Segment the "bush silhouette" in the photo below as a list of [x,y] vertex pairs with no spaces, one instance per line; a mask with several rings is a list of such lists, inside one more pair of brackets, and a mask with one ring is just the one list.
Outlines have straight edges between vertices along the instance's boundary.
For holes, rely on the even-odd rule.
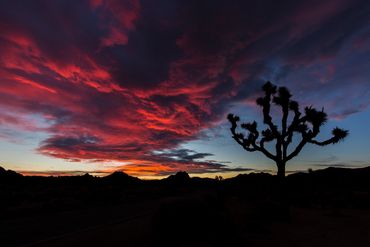
[[[247,136],[236,131],[240,118],[232,113],[227,116],[232,125],[230,129],[232,134],[233,139],[247,151],[252,152],[257,151],[261,152],[270,159],[274,160],[278,170],[277,175],[281,178],[285,177],[285,167],[287,162],[299,154],[303,147],[308,143],[323,146],[337,143],[348,135],[348,131],[337,127],[332,130],[332,137],[324,141],[320,141],[315,139],[319,133],[321,128],[327,121],[327,115],[322,108],[321,112],[311,106],[304,109],[304,114],[301,113],[298,102],[291,100],[292,95],[286,87],[278,87],[267,81],[263,86],[264,96],[257,99],[256,103],[262,107],[263,117],[263,123],[268,127],[261,132],[261,139],[260,134],[257,128],[257,122],[247,123],[243,123],[239,126],[248,132]],[[270,111],[272,103],[281,108],[282,114],[280,130],[277,125],[272,122]],[[301,140],[292,152],[288,155],[288,147],[292,142],[294,133],[301,134]],[[275,141],[275,155],[266,149],[264,143]],[[288,123],[289,112],[293,112],[293,118],[289,126]]]

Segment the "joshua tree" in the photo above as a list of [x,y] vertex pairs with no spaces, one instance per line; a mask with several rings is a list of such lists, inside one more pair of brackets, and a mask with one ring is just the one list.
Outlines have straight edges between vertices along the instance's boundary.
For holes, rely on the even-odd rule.
[[[252,123],[243,123],[239,126],[247,131],[247,136],[236,131],[240,118],[232,113],[227,116],[232,125],[230,129],[234,140],[246,150],[252,152],[257,151],[261,152],[269,158],[275,161],[278,171],[277,175],[282,178],[285,177],[285,167],[287,162],[297,155],[307,143],[323,146],[337,143],[348,135],[348,130],[343,130],[337,127],[332,130],[332,137],[324,141],[318,141],[316,138],[320,131],[320,127],[326,123],[327,119],[327,115],[322,108],[321,112],[311,106],[304,109],[304,115],[300,112],[298,102],[291,100],[291,95],[289,91],[286,87],[277,87],[270,82],[266,82],[262,88],[265,95],[257,99],[256,103],[262,107],[263,115],[263,123],[268,127],[260,133],[257,128],[257,124],[254,120]],[[272,122],[272,118],[270,112],[272,102],[282,109],[281,127],[279,127]],[[288,155],[288,147],[292,142],[294,132],[301,135],[300,141],[292,152]],[[275,155],[265,148],[265,143],[275,141]],[[293,112],[292,120],[288,122],[289,111]]]

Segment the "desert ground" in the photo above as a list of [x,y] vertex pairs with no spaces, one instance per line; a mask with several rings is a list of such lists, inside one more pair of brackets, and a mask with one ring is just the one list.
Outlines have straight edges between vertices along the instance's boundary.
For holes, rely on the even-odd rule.
[[[175,175],[167,179],[156,181],[140,181],[121,174],[104,180],[92,177],[66,178],[39,178],[39,185],[26,186],[27,182],[2,182],[1,190],[4,200],[0,222],[0,236],[1,246],[162,246],[254,246],[258,247],[275,246],[370,246],[370,225],[369,188],[366,184],[366,169],[356,173],[331,169],[309,174],[296,174],[287,177],[283,193],[273,175],[263,174],[241,175],[235,178],[221,181],[210,179],[190,178],[183,174]],[[65,179],[74,180],[66,185]]]

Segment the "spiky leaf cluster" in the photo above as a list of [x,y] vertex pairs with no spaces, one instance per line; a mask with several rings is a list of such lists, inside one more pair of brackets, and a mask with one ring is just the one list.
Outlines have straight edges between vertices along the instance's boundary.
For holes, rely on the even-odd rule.
[[[230,129],[233,137],[237,143],[241,145],[246,151],[259,151],[263,153],[268,157],[279,163],[283,164],[297,155],[301,150],[305,144],[310,143],[322,146],[337,143],[342,140],[348,135],[348,131],[338,128],[334,128],[332,132],[332,137],[324,141],[319,141],[315,139],[319,133],[321,128],[327,121],[327,115],[322,108],[321,112],[311,106],[305,108],[303,114],[300,110],[298,102],[291,100],[292,95],[286,87],[278,87],[270,82],[266,82],[263,86],[264,96],[257,99],[256,102],[262,109],[263,115],[263,122],[267,128],[261,131],[261,135],[257,128],[257,122],[245,123],[239,124],[246,134],[237,132],[238,123],[240,120],[239,116],[232,114],[228,114],[228,119],[232,125]],[[272,103],[281,108],[282,115],[280,128],[279,130],[278,125],[272,122],[272,118],[270,114]],[[294,133],[301,135],[301,140],[292,152],[288,155],[288,146],[291,144]],[[276,142],[274,155],[263,146],[267,142],[271,142]],[[293,114],[290,123],[288,123],[288,118],[289,114]]]

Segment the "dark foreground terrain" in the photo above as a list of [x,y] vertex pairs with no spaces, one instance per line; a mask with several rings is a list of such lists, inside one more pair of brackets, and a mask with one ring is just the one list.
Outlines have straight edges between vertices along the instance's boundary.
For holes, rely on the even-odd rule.
[[297,173],[288,176],[285,181],[280,181],[274,176],[262,173],[258,174],[240,175],[234,178],[222,180],[190,178],[184,171],[159,181],[143,181],[119,172],[100,178],[88,175],[72,177],[27,177],[0,168],[0,246],[167,246],[350,246],[370,246],[370,168],[352,169],[331,168],[307,173]]

